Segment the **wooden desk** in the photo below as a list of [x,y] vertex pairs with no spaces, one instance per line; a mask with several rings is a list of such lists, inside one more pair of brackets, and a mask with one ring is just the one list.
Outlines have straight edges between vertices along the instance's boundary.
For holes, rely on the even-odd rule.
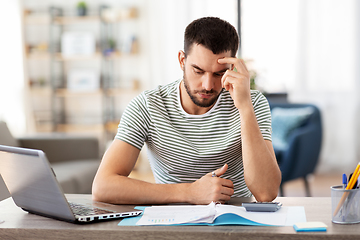
[[[27,213],[16,206],[10,197],[0,203],[0,219],[6,221],[0,224],[0,239],[124,239],[128,240],[135,239],[189,239],[194,240],[198,239],[215,240],[225,239],[229,240],[234,239],[334,239],[359,239],[360,235],[360,224],[346,225],[333,224],[331,221],[331,201],[330,197],[322,198],[312,198],[280,197],[275,200],[282,202],[284,206],[305,206],[307,221],[321,221],[328,225],[328,232],[296,233],[292,227],[270,227],[248,226],[145,226],[123,227],[117,226],[119,220],[78,225],[51,219]],[[66,195],[69,197],[77,197],[80,195]],[[90,194],[85,196],[90,198]]]

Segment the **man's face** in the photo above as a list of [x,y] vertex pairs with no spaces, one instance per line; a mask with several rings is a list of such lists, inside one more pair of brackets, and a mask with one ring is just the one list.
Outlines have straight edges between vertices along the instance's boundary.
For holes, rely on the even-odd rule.
[[193,45],[186,59],[184,57],[183,66],[184,75],[183,78],[184,82],[184,86],[188,95],[194,104],[199,107],[211,107],[216,101],[220,94],[222,90],[221,78],[225,74],[226,70],[230,68],[230,65],[223,65],[218,63],[218,59],[231,56],[230,51],[223,53],[214,55],[211,50],[209,50],[201,45]]

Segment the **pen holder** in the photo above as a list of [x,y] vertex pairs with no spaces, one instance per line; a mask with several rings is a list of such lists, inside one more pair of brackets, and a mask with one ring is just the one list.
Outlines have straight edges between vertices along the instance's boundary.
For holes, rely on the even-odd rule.
[[332,214],[332,222],[336,223],[345,224],[351,224],[360,222],[360,189],[355,189],[347,190],[341,185],[336,186],[332,186],[331,189]]

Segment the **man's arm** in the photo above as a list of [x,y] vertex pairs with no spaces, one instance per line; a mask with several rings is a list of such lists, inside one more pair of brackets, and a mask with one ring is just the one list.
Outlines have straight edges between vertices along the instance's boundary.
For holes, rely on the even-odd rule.
[[247,185],[250,190],[258,201],[265,202],[269,202],[276,198],[281,180],[281,173],[278,166],[271,141],[264,139],[258,125],[252,105],[251,108],[239,110],[241,115],[242,149],[244,169],[244,177]]
[[222,78],[222,83],[224,88],[229,91],[236,107],[238,108],[240,114],[241,122],[242,151],[245,181],[249,189],[257,200],[263,202],[272,201],[277,195],[281,180],[281,173],[277,163],[274,151],[271,142],[263,139],[255,114],[251,99],[250,84],[250,80],[249,73],[243,60],[235,58],[224,58],[217,61],[221,64],[231,64],[237,69],[237,73],[232,69],[227,71]]
[[[128,177],[136,163],[140,150],[133,146],[116,138],[105,153],[93,183],[92,194],[95,201],[107,202],[117,204],[163,204],[168,203],[183,202],[195,204],[207,204],[213,201],[218,201],[223,202],[228,201],[233,193],[233,183],[229,180],[216,177],[212,177],[210,172],[198,180],[192,183],[174,184],[156,184],[129,178]],[[215,171],[217,176],[221,176],[227,169],[227,164],[224,167]]]

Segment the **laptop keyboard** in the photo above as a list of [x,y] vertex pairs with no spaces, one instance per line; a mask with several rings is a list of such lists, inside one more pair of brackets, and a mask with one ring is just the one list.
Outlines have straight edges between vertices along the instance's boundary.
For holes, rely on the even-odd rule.
[[87,206],[71,202],[69,202],[70,207],[71,207],[74,214],[77,215],[81,216],[96,215],[106,214],[110,213],[114,213],[116,211],[111,211],[98,208],[92,207]]

